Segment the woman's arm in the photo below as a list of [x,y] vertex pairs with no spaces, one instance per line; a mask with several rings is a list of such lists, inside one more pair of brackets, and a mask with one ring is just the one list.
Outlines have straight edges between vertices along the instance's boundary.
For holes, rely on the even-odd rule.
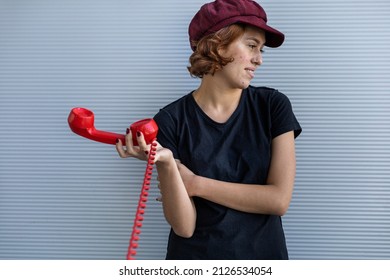
[[196,209],[193,200],[189,196],[183,182],[176,163],[172,155],[165,161],[157,161],[156,164],[158,174],[164,214],[167,221],[178,236],[187,238],[191,237],[195,229],[196,215]]
[[269,172],[266,185],[242,184],[225,182],[194,175],[193,173],[182,164],[178,163],[180,173],[190,196],[197,196],[234,209],[246,212],[277,215],[281,216],[286,213],[291,200],[295,176],[296,165],[295,158],[295,151],[294,134],[292,130],[273,139],[272,144],[272,155]]
[[[154,161],[157,168],[160,185],[160,190],[162,194],[163,209],[165,217],[167,221],[177,235],[187,238],[192,236],[195,228],[196,216],[196,210],[192,198],[190,198],[188,194],[171,151],[158,144]],[[129,157],[134,157],[143,160],[147,159],[146,153],[150,150],[150,145],[146,145],[143,135],[139,132],[137,135],[138,146],[134,146],[132,140],[131,131],[126,136],[126,150],[120,141],[116,144],[116,148],[120,157],[124,158]]]

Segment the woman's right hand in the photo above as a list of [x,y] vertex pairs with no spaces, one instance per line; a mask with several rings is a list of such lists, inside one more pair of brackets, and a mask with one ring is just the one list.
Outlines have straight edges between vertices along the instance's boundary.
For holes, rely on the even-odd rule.
[[[126,132],[125,141],[127,143],[122,143],[121,139],[117,139],[116,145],[116,149],[120,157],[123,158],[132,157],[137,158],[141,160],[147,160],[149,151],[150,149],[150,145],[147,145],[141,132],[137,132],[137,140],[139,144],[138,146],[135,146],[132,139],[132,133],[128,128]],[[138,141],[138,139],[142,139],[144,141]]]
[[[138,146],[135,146],[132,139],[132,131],[128,130],[125,137],[125,147],[122,142],[118,138],[116,145],[116,149],[118,153],[121,158],[133,157],[144,161],[148,160],[150,148],[151,145],[146,144],[146,142],[142,132],[138,131],[136,136],[137,138]],[[157,144],[156,149],[156,154],[153,163],[162,162],[160,163],[167,162],[172,156],[172,152],[168,149],[164,148],[156,141]]]

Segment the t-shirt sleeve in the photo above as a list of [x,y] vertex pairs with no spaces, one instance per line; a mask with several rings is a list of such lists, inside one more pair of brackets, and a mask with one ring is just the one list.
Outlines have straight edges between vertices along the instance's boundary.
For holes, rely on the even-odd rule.
[[176,132],[176,126],[174,121],[171,115],[163,109],[161,109],[154,117],[155,122],[157,123],[158,127],[157,141],[161,144],[162,147],[167,148],[172,151],[173,155],[175,159],[179,159],[179,155],[177,147],[178,147],[177,142],[176,136],[175,130]]
[[293,112],[292,106],[290,101],[287,96],[277,90],[272,93],[271,98],[271,133],[272,139],[282,134],[290,131],[294,131],[294,138],[298,137],[302,131],[301,127]]

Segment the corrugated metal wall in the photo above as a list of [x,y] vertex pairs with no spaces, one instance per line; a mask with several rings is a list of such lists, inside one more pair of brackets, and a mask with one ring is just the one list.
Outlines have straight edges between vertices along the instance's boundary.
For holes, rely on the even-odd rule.
[[[78,106],[90,108],[95,112],[95,125],[99,129],[123,133],[128,125],[136,120],[151,116],[161,107],[197,87],[198,80],[190,78],[185,69],[190,51],[187,40],[187,26],[192,16],[205,1],[153,0],[146,1],[104,0],[65,1],[55,0],[0,0],[0,259],[124,259],[126,253],[145,163],[119,159],[113,146],[92,142],[71,133],[66,121],[70,108]],[[390,1],[330,0],[325,2],[317,0],[263,0],[263,4],[273,25],[286,33],[286,41],[281,49],[266,49],[264,65],[253,84],[275,87],[289,96],[305,132],[297,140],[298,170],[293,200],[284,222],[291,259],[389,259],[390,254],[390,56],[388,49],[390,38]],[[168,227],[163,218],[160,204],[153,200],[158,194],[154,187],[148,206],[138,255],[138,259],[160,259],[164,257]]]
[[297,142],[298,171],[295,191],[290,210],[285,220],[288,242],[292,259],[390,259],[390,57],[388,45],[390,41],[390,1],[353,1],[343,0],[339,1],[269,1],[279,26],[288,32],[287,44],[269,60],[276,68],[272,72],[264,70],[267,82],[275,85],[290,96],[305,132]]

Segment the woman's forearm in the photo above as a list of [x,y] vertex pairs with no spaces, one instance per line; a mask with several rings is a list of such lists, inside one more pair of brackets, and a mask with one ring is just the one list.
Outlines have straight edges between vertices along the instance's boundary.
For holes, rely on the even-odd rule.
[[158,173],[160,185],[160,189],[162,194],[162,201],[165,218],[177,235],[188,238],[192,236],[195,228],[196,216],[196,212],[193,200],[189,196],[183,182],[177,167],[177,164],[172,156],[169,160],[162,162],[157,162],[156,165]]
[[251,213],[267,214],[283,216],[288,208],[291,198],[291,192],[292,186],[287,187],[274,185],[256,185],[232,183],[215,180],[203,177],[197,177],[198,186],[196,195],[203,198],[236,210]]

